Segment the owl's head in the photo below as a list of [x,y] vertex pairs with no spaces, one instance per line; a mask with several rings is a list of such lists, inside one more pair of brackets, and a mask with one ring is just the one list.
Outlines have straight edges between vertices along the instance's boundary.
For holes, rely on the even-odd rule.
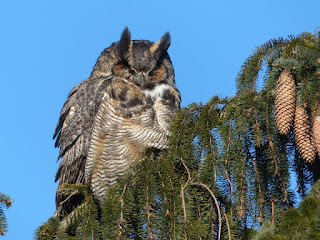
[[131,35],[127,27],[123,32],[120,40],[117,44],[117,51],[120,61],[113,66],[113,74],[121,77],[143,88],[151,88],[160,83],[174,84],[174,74],[172,64],[167,51],[170,45],[170,34],[166,32],[158,42],[152,42],[145,40],[131,40]]

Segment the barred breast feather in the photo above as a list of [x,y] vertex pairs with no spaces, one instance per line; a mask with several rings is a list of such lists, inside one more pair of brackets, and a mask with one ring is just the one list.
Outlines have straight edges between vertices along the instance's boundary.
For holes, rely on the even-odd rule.
[[146,149],[152,147],[163,149],[167,148],[167,144],[169,131],[169,125],[175,112],[170,113],[168,110],[169,105],[178,103],[170,103],[169,97],[165,103],[163,97],[170,89],[174,94],[174,89],[167,85],[157,87],[151,91],[149,90],[144,91],[135,85],[119,78],[115,78],[110,81],[101,101],[94,125],[85,169],[86,175],[86,184],[90,185],[95,196],[101,203],[104,200],[108,186],[115,184],[117,179],[127,171],[131,163],[142,158]]

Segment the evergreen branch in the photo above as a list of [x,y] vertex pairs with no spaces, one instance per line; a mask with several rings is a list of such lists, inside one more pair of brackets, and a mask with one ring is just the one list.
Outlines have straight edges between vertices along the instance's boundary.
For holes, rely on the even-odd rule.
[[182,186],[181,187],[181,194],[182,204],[184,219],[184,231],[185,239],[187,239],[186,227],[187,219],[186,207],[185,200],[184,191],[191,179],[191,177],[190,172],[183,159],[181,157],[180,160],[181,162],[185,168],[187,172],[188,176],[186,183]]
[[120,200],[120,218],[118,220],[118,239],[121,240],[123,239],[124,225],[123,211],[124,203],[124,194],[126,190],[127,185],[125,184],[123,188],[122,194],[121,194],[120,198],[119,202]]
[[[61,220],[59,226],[60,224],[60,230],[64,232],[67,231],[68,227],[69,229],[71,225],[79,221],[79,217],[80,219],[82,215],[84,210],[86,207],[86,203],[82,203],[82,204],[78,206],[69,214]],[[55,215],[54,217],[56,217]]]
[[76,190],[74,191],[64,200],[59,203],[60,207],[61,206],[66,202],[73,196],[80,193],[78,192],[80,191]]
[[147,223],[146,227],[148,230],[148,238],[146,239],[155,239],[155,237],[152,230],[151,225],[152,227],[151,217],[152,219],[152,213],[149,211],[152,210],[152,209],[149,202],[149,187],[147,184],[146,189],[146,204],[145,208],[147,212]]
[[276,158],[276,153],[274,148],[273,139],[270,134],[269,125],[269,107],[269,94],[267,94],[267,104],[266,121],[266,129],[267,139],[269,146],[269,148],[271,148],[273,163],[274,161],[275,168],[274,175],[278,175],[280,178],[280,173],[278,169],[278,164]]
[[[207,185],[202,183],[203,182],[192,182],[191,175],[189,169],[182,158],[180,159],[187,172],[188,176],[187,182],[186,182],[181,191],[183,201],[184,201],[184,194],[183,192],[187,185],[190,183],[190,185],[200,186],[205,188],[210,194],[211,196],[214,200],[217,210],[218,213],[219,225],[218,240],[220,240],[221,236],[222,221],[221,218],[220,207],[217,200],[213,192]],[[186,215],[185,202],[183,202],[183,207],[185,220],[186,222]],[[185,237],[187,240],[186,236],[185,234]]]
[[230,148],[231,140],[231,136],[232,130],[231,132],[232,126],[232,118],[230,118],[229,123],[228,137],[227,142],[226,152],[225,165],[227,165],[230,157]]
[[276,55],[280,53],[282,48],[291,40],[288,39],[279,38],[277,39],[272,39],[256,49],[256,50],[244,63],[237,79],[237,83],[238,93],[241,91],[255,91],[255,85],[259,71],[260,71],[262,62],[264,61],[266,56],[272,55]]
[[4,194],[0,192],[0,203],[6,207],[7,210],[12,204],[12,200],[9,196]]
[[246,188],[243,184],[245,178],[244,169],[245,164],[246,160],[246,157],[244,157],[242,163],[241,169],[240,182],[240,211],[239,209],[240,213],[240,218],[242,218],[245,214],[243,210],[244,208],[244,198],[246,197],[244,197],[246,189]]
[[[210,152],[212,155],[212,159],[215,155],[215,152],[213,148],[213,141],[211,131],[212,126],[211,128],[210,123],[209,121],[211,120],[210,115],[211,117],[210,113],[213,109],[212,106],[211,106],[208,111],[208,117],[206,119],[206,123],[207,133],[209,137],[209,140]],[[217,180],[217,177],[216,168],[214,164],[212,164],[214,176],[214,184],[213,188],[214,188]]]
[[9,196],[4,194],[0,192],[0,235],[3,236],[7,231],[8,225],[7,220],[5,214],[3,210],[3,205],[7,210],[12,204],[12,200]]
[[230,229],[229,222],[228,218],[224,210],[223,209],[222,207],[221,210],[225,218],[228,232],[228,236],[229,240],[231,240],[231,233]]
[[225,169],[225,175],[229,183],[230,189],[229,201],[231,201],[233,192],[233,186],[229,175]]
[[218,214],[219,228],[218,236],[218,240],[220,240],[221,236],[221,231],[222,223],[221,216],[220,207],[218,203],[217,199],[214,194],[211,190],[207,185],[200,182],[191,182],[190,185],[200,186],[204,188],[209,192],[211,196],[214,200],[217,210]]
[[253,108],[254,110],[255,123],[254,127],[256,128],[256,135],[257,141],[256,146],[260,147],[260,128],[261,124],[258,119],[258,115],[256,105],[255,107],[256,102],[255,97],[253,102],[254,104]]

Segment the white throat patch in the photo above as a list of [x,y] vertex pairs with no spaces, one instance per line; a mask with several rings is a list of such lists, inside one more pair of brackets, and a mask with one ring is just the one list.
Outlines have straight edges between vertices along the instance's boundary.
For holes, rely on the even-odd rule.
[[148,90],[144,90],[144,93],[148,96],[149,96],[153,99],[155,100],[156,99],[162,96],[162,93],[166,90],[170,89],[170,86],[166,84],[161,84],[159,85],[158,85],[154,88],[152,90],[146,89]]

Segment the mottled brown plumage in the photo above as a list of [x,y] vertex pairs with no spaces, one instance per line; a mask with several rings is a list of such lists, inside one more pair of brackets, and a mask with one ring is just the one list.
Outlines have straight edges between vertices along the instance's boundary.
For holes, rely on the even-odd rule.
[[[55,181],[59,180],[59,186],[64,183],[74,183],[87,184],[99,202],[103,204],[108,186],[116,183],[117,179],[127,171],[130,164],[142,158],[145,151],[150,148],[166,149],[170,122],[180,106],[180,94],[175,85],[174,70],[167,51],[170,44],[170,36],[167,32],[157,43],[144,40],[131,40],[130,33],[127,28],[123,32],[119,42],[114,43],[103,51],[97,61],[89,78],[75,86],[69,95],[62,109],[55,133],[56,142],[55,146],[60,148],[59,158],[61,158]],[[57,214],[70,212],[75,201],[79,201],[79,196],[72,199],[67,203],[60,204],[63,200],[63,196],[57,196]]]

